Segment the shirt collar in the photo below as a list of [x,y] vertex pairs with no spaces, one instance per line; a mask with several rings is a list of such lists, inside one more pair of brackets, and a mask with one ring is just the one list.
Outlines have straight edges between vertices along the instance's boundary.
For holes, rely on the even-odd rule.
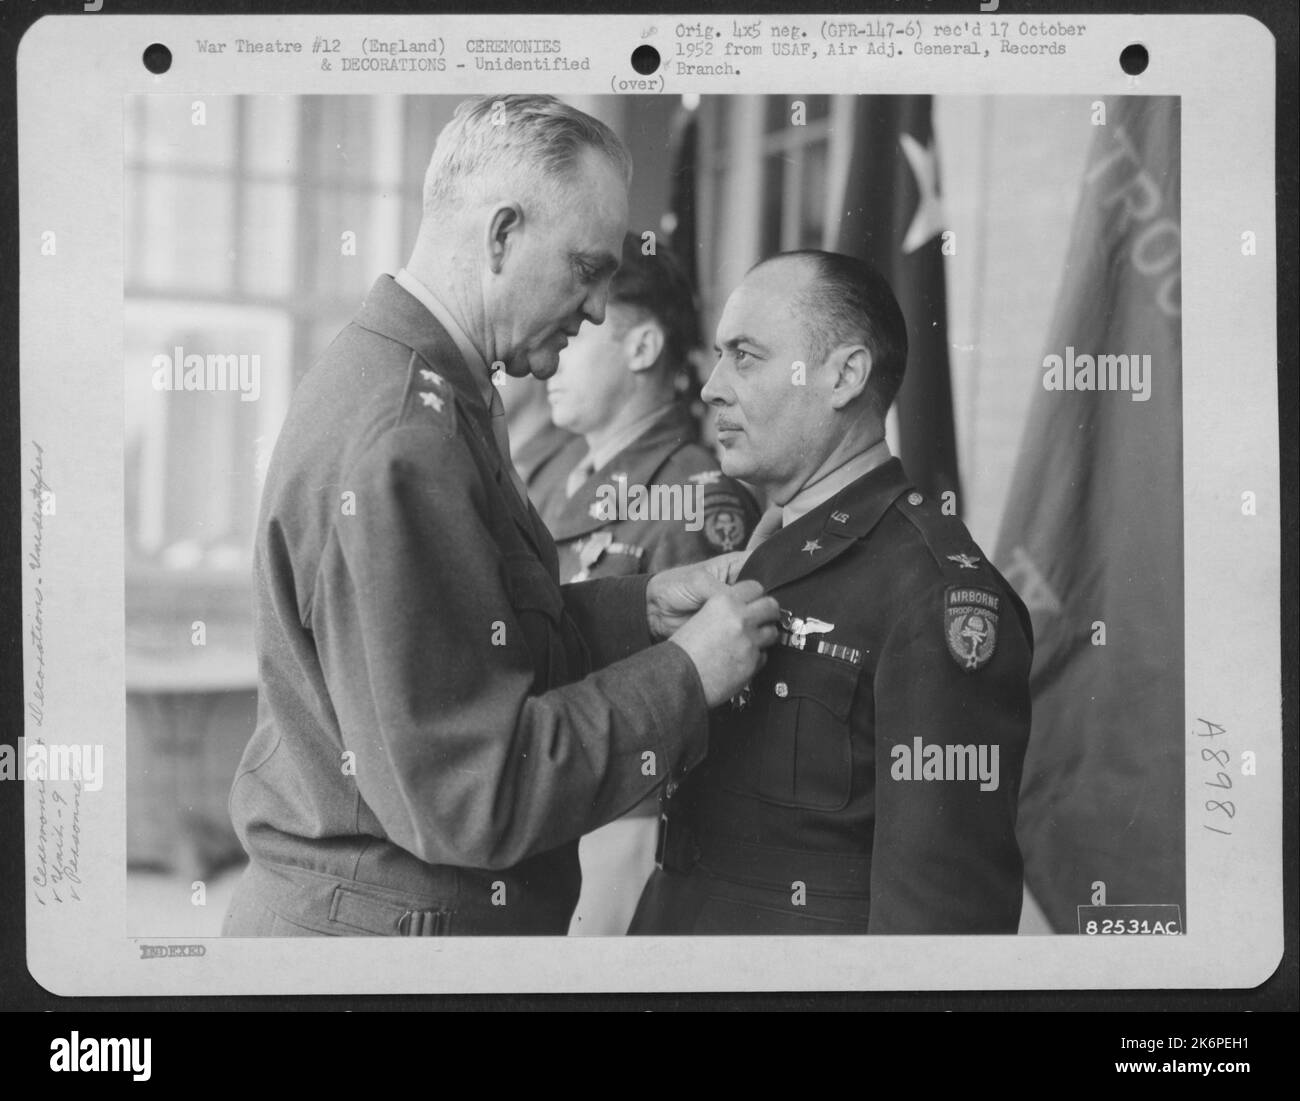
[[782,526],[788,526],[832,497],[842,489],[867,473],[889,461],[891,454],[886,440],[882,439],[871,447],[848,460],[813,483],[804,487],[782,508]]
[[593,471],[601,470],[618,455],[629,447],[641,437],[673,406],[674,402],[670,400],[626,426],[615,435],[603,442],[599,448],[588,450],[587,458]]
[[491,373],[482,355],[469,339],[448,308],[436,297],[432,291],[416,278],[406,268],[401,268],[394,278],[395,282],[424,305],[451,337],[474,376],[484,400],[490,410],[493,406],[493,396],[495,392],[491,379]]

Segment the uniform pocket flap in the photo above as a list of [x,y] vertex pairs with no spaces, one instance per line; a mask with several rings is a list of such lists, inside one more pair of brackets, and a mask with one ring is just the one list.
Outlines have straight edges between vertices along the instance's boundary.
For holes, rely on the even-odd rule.
[[769,652],[769,668],[774,681],[775,695],[815,700],[840,721],[847,721],[857,688],[859,671],[854,665],[835,658],[778,646]]

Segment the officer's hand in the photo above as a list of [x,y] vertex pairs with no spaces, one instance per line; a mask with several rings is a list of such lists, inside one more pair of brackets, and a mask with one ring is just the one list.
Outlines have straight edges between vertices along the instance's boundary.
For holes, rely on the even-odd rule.
[[750,553],[742,550],[725,553],[709,559],[701,563],[708,571],[729,584],[734,582]]
[[762,588],[757,581],[744,581],[709,598],[700,611],[671,636],[670,641],[684,649],[695,665],[703,686],[708,707],[716,707],[733,696],[752,678],[764,660],[763,650],[776,641],[779,606],[774,598],[762,595]]
[[710,570],[709,561],[665,570],[651,576],[647,589],[647,616],[652,636],[658,639],[669,639],[708,599],[727,590],[725,571],[720,575],[716,568]]

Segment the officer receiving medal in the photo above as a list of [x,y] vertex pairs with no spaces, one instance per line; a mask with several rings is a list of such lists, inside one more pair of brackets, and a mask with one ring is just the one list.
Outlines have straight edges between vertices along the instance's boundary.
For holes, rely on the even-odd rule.
[[778,641],[751,682],[712,712],[707,760],[667,788],[655,871],[641,898],[631,932],[688,934],[1015,933],[1022,902],[1022,860],[1015,836],[1018,787],[1029,732],[1032,641],[1028,612],[958,519],[913,487],[885,440],[885,417],[904,375],[906,326],[891,289],[876,271],[856,258],[807,250],[777,256],[755,266],[727,301],[717,331],[718,362],[701,394],[715,411],[724,472],[761,488],[770,503],[745,551],[727,556],[729,577],[759,582],[779,603]]

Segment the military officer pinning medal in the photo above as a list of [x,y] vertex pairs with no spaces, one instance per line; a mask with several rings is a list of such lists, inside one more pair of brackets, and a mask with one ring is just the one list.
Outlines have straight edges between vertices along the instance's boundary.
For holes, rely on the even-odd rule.
[[552,377],[564,347],[586,326],[601,326],[627,228],[630,157],[618,137],[600,122],[548,96],[503,96],[464,101],[439,136],[424,179],[422,221],[404,271],[378,279],[360,310],[298,387],[271,459],[260,506],[255,553],[256,633],[260,674],[258,722],[230,792],[231,819],[251,859],[225,917],[225,936],[407,936],[565,934],[581,892],[578,840],[652,796],[670,775],[687,775],[707,753],[708,713],[750,679],[776,635],[777,605],[755,581],[730,586],[704,565],[688,565],[561,586],[556,548],[512,463],[506,419],[490,370],[498,363],[511,380]]

